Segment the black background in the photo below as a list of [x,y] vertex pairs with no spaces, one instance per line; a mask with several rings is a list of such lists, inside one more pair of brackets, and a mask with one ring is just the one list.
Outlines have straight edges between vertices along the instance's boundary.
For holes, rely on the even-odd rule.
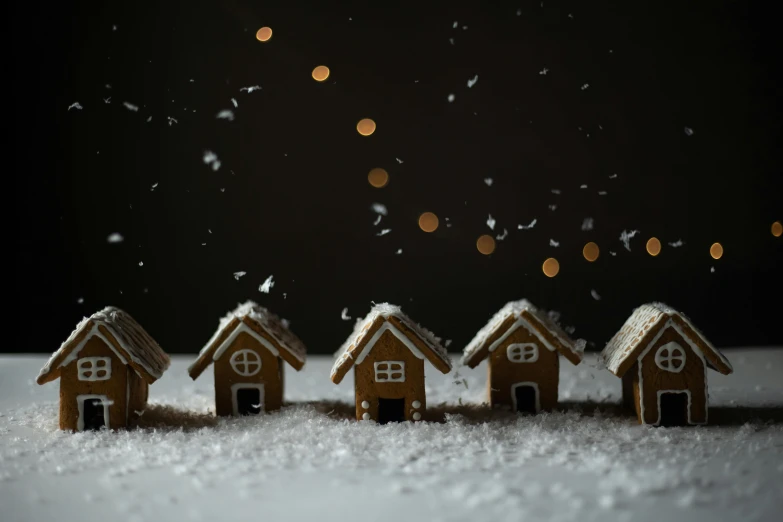
[[[371,301],[398,303],[412,317],[460,349],[503,303],[523,297],[562,314],[562,321],[600,349],[637,304],[659,299],[687,313],[718,347],[781,344],[780,310],[783,240],[770,234],[771,222],[781,219],[778,20],[759,3],[741,2],[517,2],[413,3],[384,8],[379,1],[349,5],[330,2],[68,2],[12,8],[6,106],[15,116],[8,153],[13,159],[15,217],[13,225],[15,340],[0,349],[12,352],[54,352],[81,317],[112,303],[129,311],[169,353],[195,353],[213,333],[220,315],[249,297],[287,318],[312,353],[333,353],[354,325],[339,318],[345,306],[353,319],[368,313]],[[478,253],[474,242],[483,233],[500,234],[509,231],[490,257]],[[369,186],[366,175],[373,166],[388,169],[391,183],[381,190]],[[430,235],[419,230],[416,219],[425,210],[440,216],[440,228]],[[365,116],[379,124],[374,136],[361,137],[354,127]],[[593,264],[580,254],[587,241],[598,242],[602,256]],[[561,272],[550,280],[540,266],[549,256],[559,259]],[[309,75],[321,63],[331,68],[331,78],[320,84]],[[664,243],[656,258],[645,253],[645,241],[654,235]],[[218,155],[222,166],[215,172],[201,160],[207,149]],[[253,36],[260,26],[273,27],[273,39],[261,44]],[[640,230],[627,251],[619,239],[622,230]],[[372,203],[386,204],[389,212],[376,227]],[[712,260],[708,248],[717,240],[726,248],[723,259]],[[270,274],[276,283],[268,295],[257,288]],[[234,110],[234,122],[215,118],[224,108]],[[586,217],[594,218],[595,230],[580,230]],[[106,242],[115,231],[125,236],[122,243]],[[493,232],[486,226],[489,213],[498,221]],[[239,89],[253,84],[263,89],[249,94]],[[534,229],[517,230],[535,219]]]

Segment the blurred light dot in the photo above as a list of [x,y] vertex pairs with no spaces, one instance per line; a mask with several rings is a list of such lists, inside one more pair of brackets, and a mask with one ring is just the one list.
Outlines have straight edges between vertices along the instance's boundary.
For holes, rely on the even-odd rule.
[[434,213],[430,212],[425,212],[419,216],[419,227],[425,232],[434,232],[438,228],[439,222],[438,217]]
[[653,237],[648,240],[646,245],[646,249],[648,253],[652,256],[656,256],[660,254],[661,250],[661,242],[657,238]]
[[272,29],[268,27],[262,27],[256,32],[256,37],[258,41],[265,42],[269,40],[272,36]]
[[493,253],[496,247],[495,241],[493,237],[489,235],[483,235],[478,238],[476,242],[476,246],[479,252],[485,255],[489,255]]
[[719,259],[723,256],[724,250],[721,244],[716,242],[710,248],[710,254],[713,259]]
[[366,118],[359,121],[357,125],[357,130],[361,135],[366,136],[372,135],[376,129],[376,123],[372,119]]
[[330,71],[328,67],[324,66],[318,66],[313,69],[312,74],[313,79],[320,82],[325,81],[329,77]]
[[598,245],[594,242],[589,242],[584,246],[583,251],[583,255],[586,260],[590,262],[594,262],[598,259],[600,251]]
[[782,234],[783,236],[783,224],[780,223],[782,222],[777,221],[772,224],[771,229],[772,235],[776,237],[781,237]]
[[368,176],[368,180],[371,185],[376,188],[382,188],[387,185],[389,180],[389,176],[387,172],[382,168],[374,168],[369,172]]
[[559,272],[560,267],[559,266],[559,262],[554,258],[549,258],[544,261],[542,266],[542,270],[546,276],[551,278],[556,276]]

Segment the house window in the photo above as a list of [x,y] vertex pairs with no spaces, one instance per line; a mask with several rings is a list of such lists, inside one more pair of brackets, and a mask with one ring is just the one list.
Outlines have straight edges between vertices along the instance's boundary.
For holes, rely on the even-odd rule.
[[261,360],[259,355],[255,351],[248,349],[244,349],[236,352],[231,356],[230,361],[231,366],[236,373],[242,376],[252,376],[258,373],[261,369]]
[[78,380],[83,381],[99,381],[111,379],[111,361],[109,357],[85,357],[78,360],[77,366],[78,374]]
[[674,373],[680,373],[685,366],[686,356],[684,349],[676,342],[669,342],[659,348],[655,355],[655,363],[660,369]]
[[403,361],[384,361],[382,362],[374,362],[375,374],[375,382],[405,382],[405,376],[404,372],[405,364]]
[[507,348],[507,356],[509,361],[519,363],[532,363],[538,360],[539,353],[537,344],[533,343],[512,343]]

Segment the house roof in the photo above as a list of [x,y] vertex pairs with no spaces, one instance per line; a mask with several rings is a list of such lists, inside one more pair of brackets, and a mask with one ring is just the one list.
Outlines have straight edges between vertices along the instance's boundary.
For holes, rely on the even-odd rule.
[[509,334],[519,326],[524,327],[539,339],[549,350],[556,350],[574,364],[579,364],[582,359],[585,344],[584,340],[573,341],[548,314],[536,308],[533,304],[526,300],[511,301],[503,306],[475,336],[463,351],[462,364],[474,368],[494,350],[503,340]]
[[261,343],[268,342],[272,348],[278,352],[279,356],[297,370],[301,370],[306,360],[306,348],[302,341],[292,332],[288,328],[288,322],[253,301],[248,301],[239,305],[220,320],[218,329],[200,352],[195,362],[187,369],[191,378],[195,379],[214,361],[219,359],[223,352],[221,348],[224,343],[231,340],[232,334],[239,329],[245,329],[252,335],[260,337]]
[[352,366],[363,359],[362,353],[374,335],[387,323],[406,336],[428,361],[440,371],[445,374],[451,370],[451,361],[445,349],[440,343],[440,339],[431,332],[416,323],[403,313],[400,307],[386,303],[375,305],[364,319],[357,320],[353,332],[335,354],[336,359],[331,372],[331,380],[338,385]]
[[700,331],[696,329],[687,317],[670,307],[662,303],[650,303],[638,307],[627,320],[621,329],[612,338],[602,352],[603,360],[608,370],[620,378],[633,365],[658,332],[670,323],[680,330],[681,334],[701,351],[707,362],[708,366],[723,374],[731,374],[733,369],[730,363],[704,336]]
[[41,370],[37,379],[39,385],[53,380],[60,376],[60,368],[66,366],[77,359],[78,353],[90,338],[95,335],[101,337],[124,363],[132,367],[137,374],[149,384],[160,378],[171,362],[169,357],[156,342],[129,314],[115,307],[108,307],[82,320],[68,338],[52,356]]

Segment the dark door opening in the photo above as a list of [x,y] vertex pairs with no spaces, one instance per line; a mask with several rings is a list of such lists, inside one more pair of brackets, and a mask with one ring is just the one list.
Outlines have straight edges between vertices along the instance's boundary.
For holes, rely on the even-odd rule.
[[257,388],[240,388],[236,390],[237,411],[238,415],[251,415],[260,414],[262,406],[261,401],[261,391]]
[[404,408],[405,402],[404,398],[396,399],[389,399],[379,398],[379,411],[378,420],[379,424],[385,424],[391,422],[401,422],[405,421],[405,413]]
[[83,430],[98,430],[105,426],[105,421],[103,400],[99,398],[91,398],[83,400]]
[[659,408],[660,426],[683,426],[688,424],[688,394],[680,392],[668,392],[660,394]]
[[533,386],[525,385],[518,386],[514,389],[514,393],[516,402],[516,411],[524,413],[537,413],[536,404],[537,400],[537,391]]

